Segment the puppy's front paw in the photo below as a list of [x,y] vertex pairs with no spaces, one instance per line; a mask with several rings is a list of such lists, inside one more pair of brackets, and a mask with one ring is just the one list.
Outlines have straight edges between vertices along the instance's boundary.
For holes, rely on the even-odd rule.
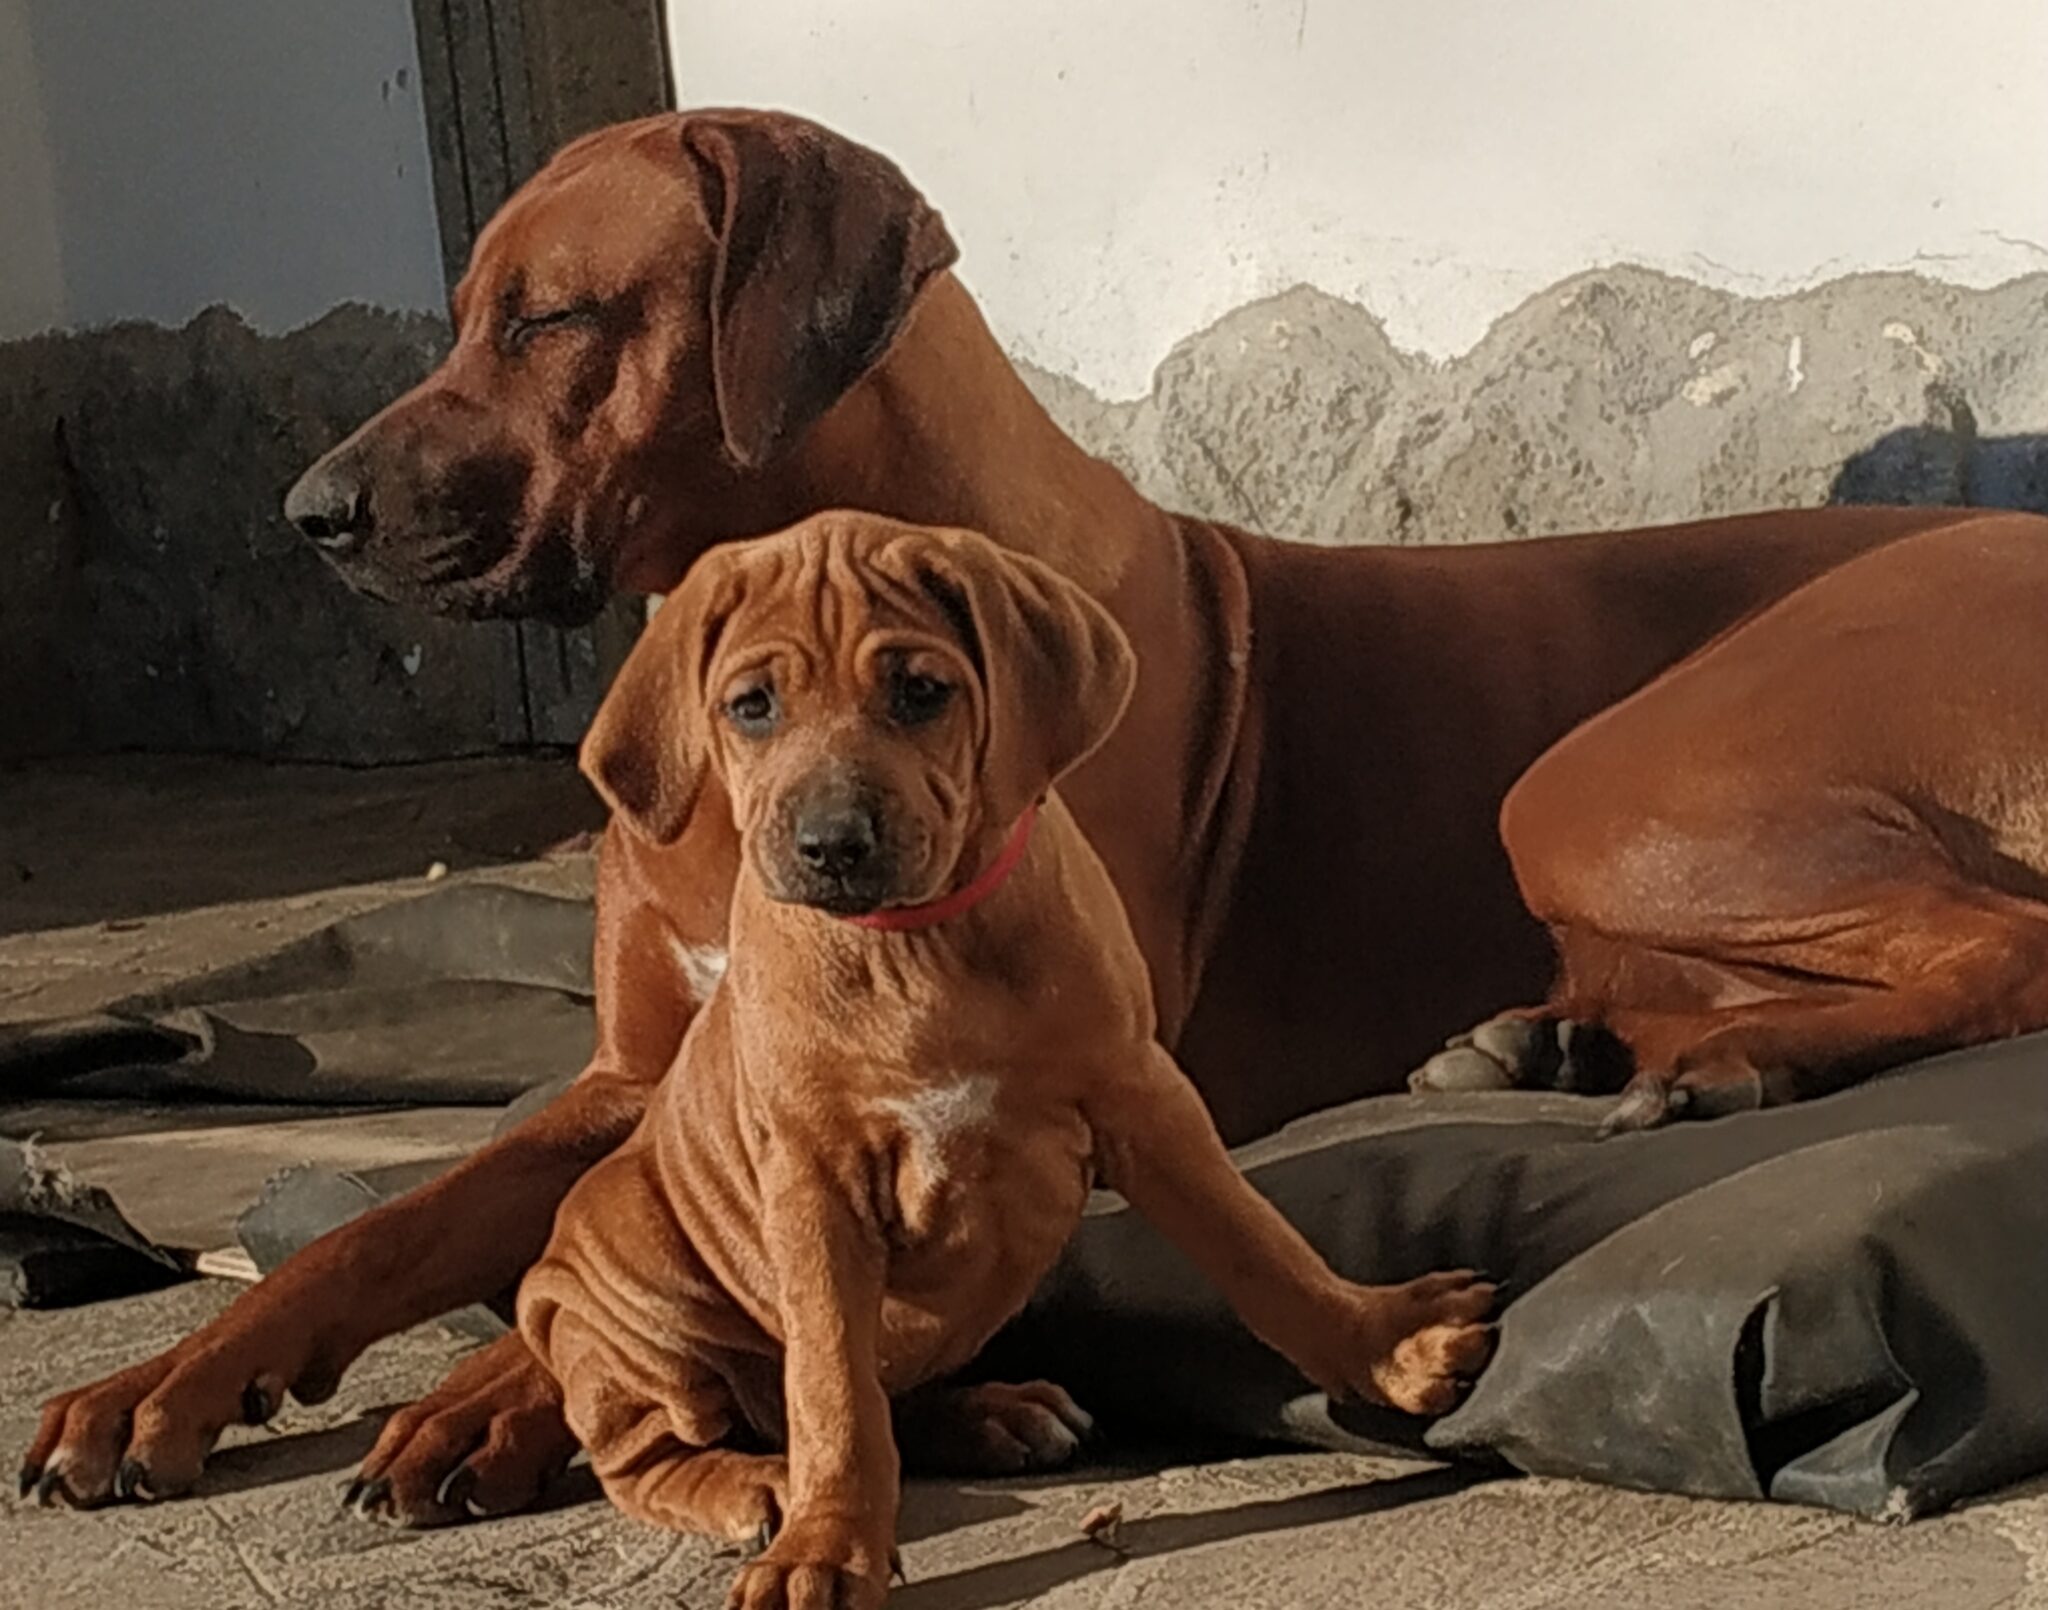
[[1360,1395],[1411,1414],[1436,1418],[1456,1408],[1492,1355],[1496,1330],[1489,1320],[1496,1301],[1496,1288],[1468,1270],[1431,1274],[1397,1287],[1353,1288],[1364,1338],[1365,1381],[1358,1383]]
[[790,1522],[757,1560],[750,1562],[737,1574],[727,1599],[726,1610],[875,1610],[885,1599],[894,1553],[886,1544],[876,1548],[851,1522],[836,1517],[812,1519],[799,1516]]

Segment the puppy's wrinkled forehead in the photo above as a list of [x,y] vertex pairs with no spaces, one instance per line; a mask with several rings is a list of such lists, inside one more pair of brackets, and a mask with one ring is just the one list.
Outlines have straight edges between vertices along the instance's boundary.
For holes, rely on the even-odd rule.
[[834,521],[810,523],[775,541],[757,546],[729,580],[726,620],[713,651],[712,672],[766,655],[787,656],[812,678],[852,672],[863,647],[882,637],[946,645],[960,652],[979,674],[980,651],[966,603],[919,558],[917,537],[876,523]]

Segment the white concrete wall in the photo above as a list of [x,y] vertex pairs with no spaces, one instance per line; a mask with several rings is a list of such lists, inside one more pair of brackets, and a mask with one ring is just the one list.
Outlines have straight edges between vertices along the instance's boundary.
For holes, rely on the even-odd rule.
[[1631,260],[1746,292],[1780,291],[1863,268],[1906,267],[1980,286],[2048,265],[2048,0],[1355,0],[668,0],[681,104],[777,104],[818,118],[891,152],[942,207],[964,248],[963,270],[1014,351],[1117,397],[1138,394],[1169,345],[1251,298],[1304,281],[1371,307],[1399,344],[1441,357],[1467,349],[1504,310],[1585,267]]
[[[0,339],[59,323],[80,328],[128,318],[179,324],[210,303],[227,302],[262,330],[290,329],[349,299],[397,309],[441,308],[444,298],[409,0],[0,0],[0,275]],[[16,231],[14,207],[29,197],[29,229]]]

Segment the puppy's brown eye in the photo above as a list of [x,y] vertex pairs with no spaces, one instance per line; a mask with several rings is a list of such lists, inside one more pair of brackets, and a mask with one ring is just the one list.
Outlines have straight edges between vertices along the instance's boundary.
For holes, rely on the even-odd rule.
[[773,731],[779,720],[779,708],[772,690],[765,686],[756,686],[742,691],[728,700],[725,707],[726,716],[733,726],[747,737],[762,737]]
[[941,713],[954,692],[953,686],[935,677],[920,673],[906,673],[893,678],[890,688],[890,715],[900,725],[913,726],[929,722]]

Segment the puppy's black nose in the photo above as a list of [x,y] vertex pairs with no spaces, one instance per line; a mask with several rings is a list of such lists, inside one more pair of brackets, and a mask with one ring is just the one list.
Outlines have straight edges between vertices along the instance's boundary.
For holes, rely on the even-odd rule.
[[793,843],[798,856],[808,867],[836,878],[846,878],[864,866],[874,854],[878,841],[874,814],[863,806],[851,805],[808,812],[796,822]]
[[368,488],[359,468],[347,462],[338,462],[331,456],[313,464],[288,491],[284,504],[285,517],[307,538],[329,552],[343,553],[358,545],[370,531]]

